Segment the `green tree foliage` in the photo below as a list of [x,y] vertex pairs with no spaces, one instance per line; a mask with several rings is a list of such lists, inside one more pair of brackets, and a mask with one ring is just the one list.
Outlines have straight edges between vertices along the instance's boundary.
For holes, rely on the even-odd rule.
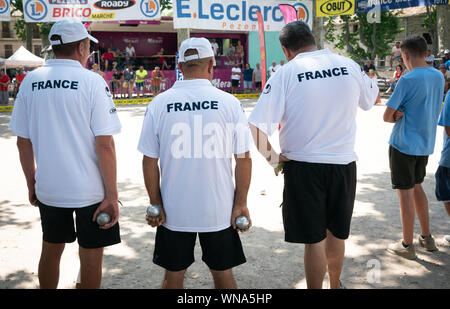
[[367,59],[384,58],[391,53],[391,45],[394,41],[397,34],[401,32],[400,22],[396,15],[390,11],[382,12],[378,23],[373,22],[369,22],[370,20],[366,14],[352,15],[346,15],[340,16],[342,23],[342,31],[337,34],[336,17],[331,17],[327,20],[325,37],[327,41],[334,43],[336,48],[344,51],[352,58],[357,61]]

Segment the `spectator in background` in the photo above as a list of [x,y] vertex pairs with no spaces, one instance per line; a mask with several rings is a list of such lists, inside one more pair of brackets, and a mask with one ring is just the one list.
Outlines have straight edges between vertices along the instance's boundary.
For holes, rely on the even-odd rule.
[[444,64],[447,71],[450,71],[450,50],[446,49],[444,52],[443,64]]
[[233,44],[230,44],[227,54],[228,61],[236,62],[235,61],[235,52],[236,50]]
[[111,90],[114,100],[116,97],[116,93],[118,89],[120,93],[120,97],[123,97],[123,90],[121,86],[122,85],[123,73],[115,68],[114,67],[113,72],[111,84]]
[[285,63],[284,59],[282,59],[281,58],[279,67],[282,67]]
[[131,43],[128,43],[128,45],[125,50],[125,64],[126,66],[133,65],[134,63],[134,58],[136,57],[136,53],[134,48]]
[[375,65],[370,61],[372,60],[366,60],[364,65],[363,68],[364,72],[369,75],[370,70],[371,70],[376,74],[374,75],[378,76],[378,73],[377,73]]
[[253,91],[253,69],[249,67],[251,66],[248,64],[246,64],[245,68],[243,71],[244,89],[244,93],[252,93]]
[[161,69],[163,70],[165,69],[169,70],[170,69],[163,55],[164,55],[164,48],[161,48],[159,53],[156,55],[159,56],[158,61],[159,64]]
[[123,90],[127,92],[128,96],[129,100],[130,99],[132,98],[133,88],[136,77],[136,75],[133,69],[133,67],[132,65],[128,65],[128,67],[124,70],[123,75],[124,73],[124,80],[122,86]]
[[401,75],[406,75],[409,71],[404,63],[402,58],[400,58],[398,62],[398,65],[401,65],[403,70],[403,74]]
[[401,65],[397,65],[396,68],[396,70],[391,80],[390,80],[385,83],[390,85],[386,92],[385,93],[387,94],[394,90],[395,87],[398,81],[403,74],[403,69]]
[[24,68],[24,72],[22,72],[26,75],[30,70],[29,66],[27,65],[25,65]]
[[103,73],[100,69],[100,67],[97,63],[93,63],[92,66],[91,71],[92,71],[99,74],[100,75],[104,78],[105,78],[105,76],[104,71]]
[[8,87],[10,83],[10,79],[8,75],[2,70],[0,70],[0,104],[8,104],[9,98],[9,96]]
[[165,77],[163,73],[163,72],[160,71],[160,67],[156,66],[154,70],[151,73],[151,89],[153,97],[154,97],[160,93],[161,84]]
[[18,74],[17,74],[15,78],[16,82],[15,89],[15,96],[14,96],[15,98],[18,92],[19,92],[20,86],[23,80],[26,76],[26,74],[24,74],[24,70],[22,69],[20,69]]
[[430,66],[434,66],[434,61],[435,57],[434,56],[429,49],[427,52],[427,55],[425,59],[426,63],[430,65]]
[[213,38],[211,41],[211,46],[214,52],[214,56],[216,57],[218,56],[219,46],[217,42],[216,43],[216,39]]
[[136,89],[138,98],[142,97],[140,96],[145,96],[145,83],[148,77],[148,74],[147,69],[146,71],[142,65],[141,65],[138,71],[136,71]]
[[442,73],[444,77],[445,82],[444,93],[446,93],[448,91],[449,87],[450,75],[450,71],[447,71],[444,64],[441,64],[439,68],[439,69]]
[[241,65],[243,64],[244,56],[244,48],[240,40],[238,40],[237,45],[235,49],[235,62],[237,62]]
[[393,69],[393,63],[394,61],[398,61],[401,56],[400,42],[398,40],[395,44],[395,46],[393,46],[390,61],[390,71],[394,70]]
[[278,67],[275,61],[273,61],[272,64],[273,65],[269,67],[268,73],[269,77],[270,77],[275,73],[278,68]]
[[258,62],[256,65],[256,67],[253,71],[252,79],[255,86],[256,90],[258,93],[261,91],[262,75],[260,65]]
[[114,53],[110,47],[102,56],[102,59],[104,63],[104,70],[107,71],[108,71],[109,67],[109,65],[113,63],[114,59]]
[[232,77],[231,75],[232,83],[232,94],[233,94],[237,93],[237,89],[239,86],[240,81],[242,73],[240,72],[242,72],[240,68],[239,63],[235,62],[233,67],[232,70]]

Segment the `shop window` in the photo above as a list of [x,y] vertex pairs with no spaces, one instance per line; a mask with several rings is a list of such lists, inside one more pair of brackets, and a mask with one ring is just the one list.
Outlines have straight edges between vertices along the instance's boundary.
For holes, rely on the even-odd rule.
[[13,49],[12,45],[6,44],[4,46],[4,50],[5,58],[9,58],[13,53]]

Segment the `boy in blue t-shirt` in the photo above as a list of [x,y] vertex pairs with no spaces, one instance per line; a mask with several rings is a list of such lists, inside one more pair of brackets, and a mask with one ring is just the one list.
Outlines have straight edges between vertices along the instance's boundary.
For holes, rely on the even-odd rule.
[[[436,196],[439,201],[443,201],[447,212],[450,217],[450,89],[446,95],[444,106],[438,125],[443,126],[444,128],[444,144],[438,168],[435,175],[436,181],[436,186],[435,190]],[[444,240],[448,243],[450,243],[450,235],[445,235]]]
[[392,95],[387,103],[387,107],[383,117],[384,121],[395,123],[389,142],[389,158],[391,174],[392,187],[398,191],[403,235],[403,240],[389,246],[388,251],[408,259],[415,259],[416,255],[413,243],[415,213],[417,213],[421,228],[421,233],[418,243],[429,251],[436,251],[435,241],[431,235],[429,224],[428,201],[421,184],[425,178],[428,156],[433,153],[434,149],[437,126],[444,90],[444,79],[442,73],[427,64],[425,60],[427,51],[427,44],[424,38],[419,36],[411,36],[402,42],[401,47],[402,57],[406,66],[410,72],[400,78]]

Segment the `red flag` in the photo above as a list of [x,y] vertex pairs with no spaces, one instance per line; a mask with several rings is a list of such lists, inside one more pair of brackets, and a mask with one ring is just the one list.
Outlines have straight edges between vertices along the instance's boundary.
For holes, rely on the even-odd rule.
[[263,89],[266,81],[266,58],[265,45],[264,24],[262,16],[260,11],[257,11],[258,26],[259,36],[260,46],[261,66],[261,89]]
[[278,6],[282,13],[284,20],[285,24],[287,24],[293,21],[296,21],[298,17],[297,10],[292,5],[286,4],[279,4]]

